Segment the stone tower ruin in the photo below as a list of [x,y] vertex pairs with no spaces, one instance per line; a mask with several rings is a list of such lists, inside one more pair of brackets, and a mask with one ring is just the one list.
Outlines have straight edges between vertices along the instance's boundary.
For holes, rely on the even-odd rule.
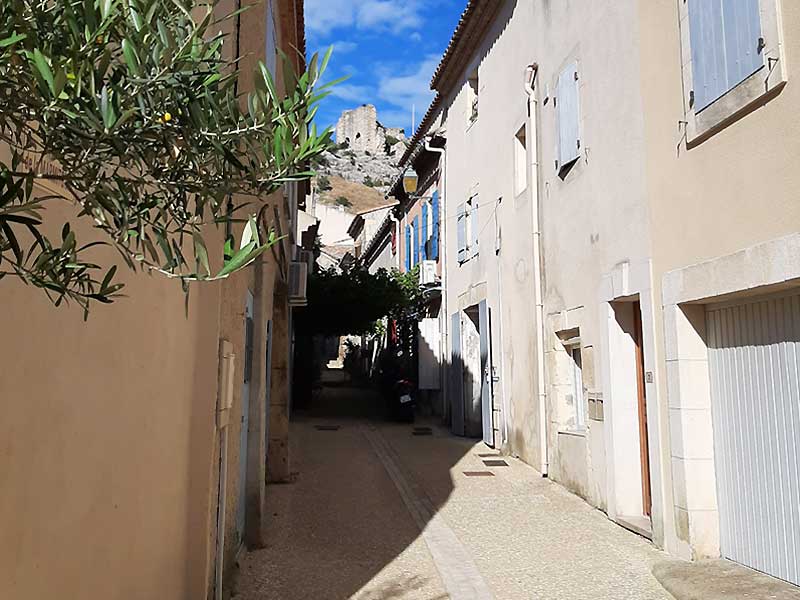
[[[343,112],[336,125],[336,143],[345,144],[355,152],[377,154],[385,154],[387,129],[377,121],[377,111],[374,105],[366,104],[357,108]],[[392,137],[399,139],[405,139],[403,129],[392,129],[388,131]]]

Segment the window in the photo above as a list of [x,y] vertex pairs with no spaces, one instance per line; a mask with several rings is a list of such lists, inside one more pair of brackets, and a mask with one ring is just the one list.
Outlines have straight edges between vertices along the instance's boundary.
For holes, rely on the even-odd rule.
[[572,373],[572,396],[574,411],[574,425],[576,429],[585,429],[586,423],[584,392],[582,370],[582,357],[580,345],[572,345],[566,347],[568,353],[570,358],[570,365]]
[[746,114],[745,109],[764,102],[768,95],[775,95],[787,81],[787,77],[779,15],[778,0],[685,0],[680,3],[681,55],[685,96],[686,128],[687,145],[700,142]]
[[465,262],[478,254],[478,240],[479,236],[477,215],[478,203],[477,195],[474,195],[465,203],[459,205],[457,209],[457,227],[458,259],[459,263]]
[[698,113],[764,66],[762,55],[761,19],[759,12],[759,0],[739,0],[735,1],[715,0],[690,0],[688,4],[693,83],[693,107]]
[[474,123],[478,117],[479,93],[479,85],[478,70],[476,67],[468,77],[468,84],[467,88],[468,94],[468,124]]
[[558,158],[556,166],[558,172],[561,173],[579,158],[581,145],[580,134],[579,87],[577,62],[571,62],[560,74],[558,78],[555,103],[557,116],[558,144]]
[[521,194],[527,187],[527,155],[525,125],[524,125],[516,132],[514,140],[514,174],[515,196]]
[[431,220],[432,224],[431,229],[431,250],[429,255],[432,260],[438,260],[439,256],[439,233],[440,227],[439,218],[440,210],[438,190],[433,192],[431,210]]

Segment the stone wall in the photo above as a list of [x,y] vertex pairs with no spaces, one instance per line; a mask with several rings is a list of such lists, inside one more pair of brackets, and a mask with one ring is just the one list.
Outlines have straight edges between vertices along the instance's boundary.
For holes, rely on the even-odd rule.
[[338,144],[346,143],[352,151],[360,152],[383,153],[385,145],[385,129],[377,123],[377,112],[375,106],[367,104],[354,109],[343,112],[336,126],[336,140]]

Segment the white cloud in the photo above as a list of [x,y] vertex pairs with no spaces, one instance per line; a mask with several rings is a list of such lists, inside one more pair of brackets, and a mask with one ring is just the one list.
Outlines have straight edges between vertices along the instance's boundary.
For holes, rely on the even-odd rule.
[[[407,123],[396,125],[409,127],[411,116],[412,106],[416,107],[416,121],[418,125],[434,96],[429,87],[431,77],[439,61],[439,55],[428,55],[413,71],[400,74],[395,74],[384,72],[380,77],[378,89],[378,96],[383,100],[397,107],[399,111],[391,116],[395,120],[400,114],[404,114]],[[382,119],[389,120],[385,112]]]
[[331,44],[334,49],[333,51],[334,55],[340,56],[344,54],[352,52],[358,48],[358,44],[355,42],[343,40],[335,42]]
[[343,83],[339,83],[331,88],[331,95],[342,100],[357,102],[364,102],[369,95],[371,90],[366,86]]
[[339,28],[356,28],[360,30],[391,31],[395,33],[419,27],[422,23],[420,0],[306,0],[305,14],[307,27],[312,34],[324,36]]

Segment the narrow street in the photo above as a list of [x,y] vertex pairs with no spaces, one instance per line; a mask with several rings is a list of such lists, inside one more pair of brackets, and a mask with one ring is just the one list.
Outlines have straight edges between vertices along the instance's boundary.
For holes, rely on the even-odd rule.
[[[498,457],[481,443],[455,437],[434,423],[396,424],[383,421],[381,399],[370,391],[339,386],[324,388],[311,412],[293,419],[291,435],[295,482],[268,488],[267,548],[249,553],[242,561],[235,599],[240,600],[282,599],[488,599],[670,599],[650,572],[652,564],[665,557],[648,542],[610,522],[604,515],[520,461]],[[430,434],[414,435],[414,428],[430,427]],[[505,461],[508,466],[486,466],[491,459]]]

